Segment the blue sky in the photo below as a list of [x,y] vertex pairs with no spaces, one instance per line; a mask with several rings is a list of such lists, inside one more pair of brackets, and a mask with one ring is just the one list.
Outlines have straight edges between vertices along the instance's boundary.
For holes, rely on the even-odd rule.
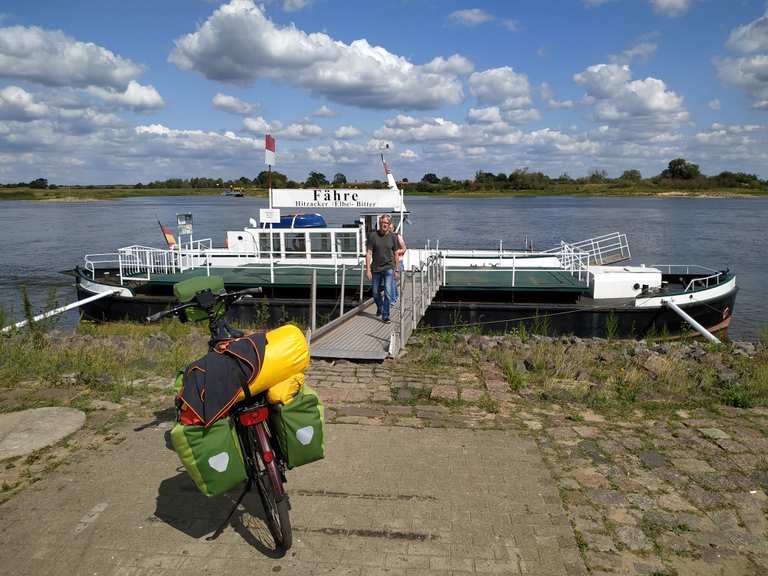
[[313,169],[330,176],[341,171],[350,179],[382,178],[376,152],[386,142],[394,175],[418,180],[426,171],[455,178],[471,178],[477,170],[508,173],[521,168],[579,177],[599,168],[616,177],[625,169],[638,169],[646,176],[657,174],[676,156],[699,164],[706,175],[732,169],[768,177],[768,22],[764,0],[522,0],[516,1],[392,0],[388,2],[323,0],[230,1],[179,0],[145,1],[94,0],[62,2],[4,2],[0,8],[0,183],[45,177],[54,183],[132,183],[176,177],[253,177],[263,170],[263,134],[268,131],[277,137],[277,169],[300,181]]

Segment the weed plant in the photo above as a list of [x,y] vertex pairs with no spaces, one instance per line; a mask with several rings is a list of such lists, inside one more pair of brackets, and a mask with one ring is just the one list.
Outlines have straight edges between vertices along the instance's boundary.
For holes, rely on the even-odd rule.
[[95,395],[115,399],[134,386],[136,380],[151,377],[171,378],[176,370],[206,352],[208,339],[199,326],[185,325],[173,320],[167,320],[155,325],[145,325],[127,322],[99,324],[82,321],[76,334],[66,334],[54,332],[42,333],[39,323],[0,337],[0,388],[14,388],[23,383],[32,388],[35,381],[40,389],[56,388],[84,388]]

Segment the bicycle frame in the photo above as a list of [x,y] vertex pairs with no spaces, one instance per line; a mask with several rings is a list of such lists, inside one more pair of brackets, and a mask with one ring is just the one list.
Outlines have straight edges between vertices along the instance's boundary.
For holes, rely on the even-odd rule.
[[[244,454],[248,454],[247,441],[250,428],[256,435],[256,445],[253,447],[257,450],[271,482],[276,497],[280,498],[285,494],[283,486],[283,473],[285,466],[283,457],[279,452],[279,446],[270,439],[272,435],[269,426],[270,406],[261,400],[256,400],[254,404],[237,406],[230,415],[235,421],[236,428]],[[254,465],[248,467],[249,476],[258,471],[258,466]]]

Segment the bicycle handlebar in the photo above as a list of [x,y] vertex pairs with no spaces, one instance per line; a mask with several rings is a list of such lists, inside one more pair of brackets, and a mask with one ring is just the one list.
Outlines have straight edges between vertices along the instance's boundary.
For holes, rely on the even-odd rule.
[[[146,317],[146,322],[151,323],[161,319],[167,316],[176,315],[181,311],[187,308],[199,305],[195,298],[194,300],[167,309]],[[226,300],[233,302],[239,298],[254,294],[258,294],[262,292],[262,287],[254,287],[238,291],[212,295],[217,301]]]

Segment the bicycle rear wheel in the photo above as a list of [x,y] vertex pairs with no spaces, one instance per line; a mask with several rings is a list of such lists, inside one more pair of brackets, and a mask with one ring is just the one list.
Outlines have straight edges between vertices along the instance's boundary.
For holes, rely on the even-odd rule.
[[[256,458],[257,468],[254,480],[257,487],[266,517],[265,521],[277,547],[283,551],[287,551],[292,545],[292,529],[289,514],[290,505],[288,496],[283,489],[281,477],[274,459],[274,455],[266,429],[262,422],[248,429]],[[265,453],[270,455],[265,457]]]

